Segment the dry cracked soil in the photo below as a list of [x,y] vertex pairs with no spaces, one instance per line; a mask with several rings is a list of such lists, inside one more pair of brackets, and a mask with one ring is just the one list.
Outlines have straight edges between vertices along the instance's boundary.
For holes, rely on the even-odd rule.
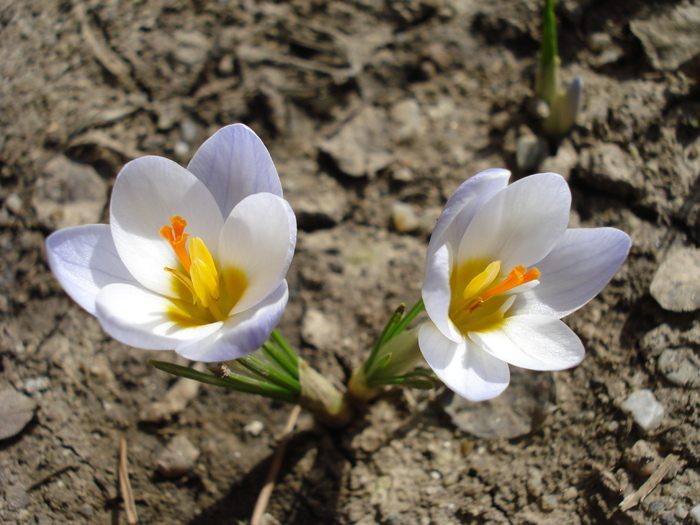
[[[299,242],[289,276],[291,299],[280,329],[310,363],[341,383],[359,365],[390,312],[400,303],[419,299],[427,240],[442,206],[460,182],[485,168],[507,167],[516,179],[542,170],[564,174],[574,194],[571,226],[613,226],[628,232],[634,244],[627,262],[598,297],[566,320],[586,344],[587,357],[579,368],[555,373],[514,372],[512,388],[491,403],[468,404],[443,391],[388,391],[342,431],[325,429],[304,413],[293,436],[265,519],[270,524],[514,524],[700,524],[700,89],[700,6],[697,1],[560,0],[557,7],[564,80],[584,79],[583,109],[573,130],[558,143],[544,141],[532,96],[542,7],[536,0],[299,0],[283,1],[247,0],[1,0],[0,7],[0,520],[4,523],[127,523],[117,479],[120,439],[127,441],[131,484],[140,524],[247,524],[290,407],[243,394],[179,384],[146,364],[149,358],[177,360],[178,356],[129,348],[113,341],[63,293],[46,267],[44,237],[60,227],[106,221],[110,187],[123,163],[145,154],[163,155],[185,164],[204,139],[223,125],[241,121],[252,127],[268,146],[299,224]],[[528,161],[518,163],[518,146],[540,144]]]

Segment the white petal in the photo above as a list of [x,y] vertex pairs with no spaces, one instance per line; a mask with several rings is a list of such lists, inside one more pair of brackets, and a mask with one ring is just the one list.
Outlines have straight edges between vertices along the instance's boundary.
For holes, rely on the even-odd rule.
[[168,308],[172,304],[169,299],[134,285],[122,284],[111,284],[102,289],[96,298],[96,314],[106,332],[116,340],[133,347],[152,350],[173,350],[180,346],[200,340],[219,330],[223,323],[219,322],[193,327],[183,327],[170,319],[167,314]]
[[467,336],[491,355],[512,365],[531,370],[548,371],[563,370],[578,365],[584,358],[584,348],[577,335],[561,321],[553,317],[542,315],[520,315],[505,318],[503,323],[496,329],[480,332],[470,332]]
[[455,252],[467,227],[479,209],[497,193],[507,187],[510,171],[502,169],[490,169],[477,174],[462,183],[448,200],[432,233],[428,253],[428,257],[443,244],[453,244]]
[[282,196],[282,189],[277,172],[267,149],[257,135],[249,128],[242,124],[234,124],[221,129],[206,141],[194,155],[187,168],[201,180],[215,197],[224,217],[228,216],[233,208],[243,199],[252,194],[264,192]]
[[456,343],[444,337],[431,323],[427,322],[420,327],[419,336],[419,344],[424,357],[437,376],[453,391],[471,401],[481,401],[493,398],[502,393],[509,384],[510,376],[508,365],[504,362],[493,357],[464,337],[460,343]]
[[188,359],[206,362],[214,362],[232,360],[251,353],[259,349],[280,321],[288,300],[288,288],[285,280],[275,290],[256,306],[226,320],[221,330],[196,343],[178,348],[177,352]]
[[460,341],[462,336],[449,317],[449,308],[451,299],[450,278],[452,267],[452,259],[449,245],[442,245],[426,263],[426,272],[422,289],[422,296],[427,314],[440,332],[446,337],[454,342]]
[[234,307],[230,314],[236,314],[256,304],[279,286],[287,271],[293,255],[296,241],[296,222],[292,209],[286,201],[278,196],[266,193],[260,193],[246,197],[236,206],[227,220],[221,232],[220,249],[220,260],[223,271],[228,267],[234,267],[243,271],[248,281],[248,286],[242,297]]
[[108,225],[96,224],[63,229],[51,234],[46,241],[48,264],[62,287],[82,307],[95,316],[95,299],[100,290],[107,285],[122,282],[135,284],[136,282],[118,256]]
[[596,228],[592,229],[569,229],[546,258],[536,264],[541,273],[539,285],[532,290],[519,295],[511,311],[511,315],[522,313],[538,313],[561,318],[573,312],[595,297],[616,273],[627,256],[631,245],[630,237],[622,231],[612,228]]
[[164,295],[172,295],[172,276],[164,268],[178,268],[179,263],[171,246],[159,233],[162,227],[171,225],[170,217],[179,215],[187,221],[186,232],[203,240],[216,259],[219,236],[224,221],[214,198],[202,182],[184,168],[165,158],[149,156],[137,159],[125,165],[115,181],[111,203],[111,225],[113,238],[121,259],[134,277],[146,288]]
[[530,176],[515,182],[489,200],[477,213],[469,225],[460,244],[457,261],[461,262],[476,259],[483,259],[487,261],[502,260],[502,267],[507,272],[517,265],[530,266],[544,258],[555,245],[566,229],[568,223],[571,194],[566,182],[559,174],[545,173]]

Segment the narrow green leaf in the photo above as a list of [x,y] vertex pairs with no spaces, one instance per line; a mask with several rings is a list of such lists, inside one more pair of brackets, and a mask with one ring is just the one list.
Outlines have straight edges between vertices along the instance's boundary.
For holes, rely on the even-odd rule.
[[392,338],[402,333],[415,318],[424,310],[425,306],[423,301],[421,297],[414,305],[404,317],[403,317],[395,328],[391,335],[391,339]]
[[298,380],[299,374],[297,365],[293,363],[282,349],[272,342],[266,341],[262,347],[263,352],[286,372],[292,379]]
[[390,339],[389,334],[394,333],[394,328],[400,321],[405,310],[405,304],[401,302],[387,322],[382,332],[376,342],[369,357],[365,362],[364,367],[364,371],[366,375],[372,369],[374,360],[376,359],[378,352],[383,344],[384,344]]
[[237,359],[236,362],[268,382],[275,384],[298,396],[301,391],[300,382],[264,364],[250,355],[248,355]]
[[[298,368],[299,357],[293,350],[282,335],[277,329],[274,329],[271,335],[273,340],[285,353],[288,357],[291,362]],[[294,378],[298,379],[298,375]]]
[[182,366],[167,362],[152,360],[147,361],[153,367],[175,376],[188,378],[203,383],[243,392],[292,403],[296,403],[298,396],[295,396],[287,390],[276,385],[238,374],[232,373],[227,377],[223,378],[197,371],[191,368]]

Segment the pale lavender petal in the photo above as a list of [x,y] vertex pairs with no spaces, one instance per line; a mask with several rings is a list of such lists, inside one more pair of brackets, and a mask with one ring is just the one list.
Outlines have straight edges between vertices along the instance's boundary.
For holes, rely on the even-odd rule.
[[535,265],[541,273],[539,286],[518,296],[510,311],[511,315],[527,313],[548,315],[560,318],[573,312],[595,297],[617,272],[627,256],[631,245],[630,237],[622,231],[612,228],[597,228],[593,229],[569,229],[546,258]]
[[163,268],[179,268],[180,264],[171,246],[159,233],[162,227],[171,225],[170,217],[180,216],[187,221],[186,233],[202,239],[216,260],[219,236],[224,220],[214,198],[206,187],[191,173],[177,164],[165,158],[149,156],[137,159],[125,165],[115,181],[111,203],[111,231],[119,255],[131,274],[145,287],[163,295],[172,295],[172,275]]
[[96,299],[96,315],[106,332],[116,340],[133,347],[151,350],[172,350],[184,345],[198,341],[218,331],[224,323],[218,322],[193,327],[180,325],[171,319],[167,312],[172,308],[172,302],[167,298],[137,286],[126,284],[111,284],[101,290]]
[[220,129],[201,146],[190,162],[187,169],[196,175],[207,187],[216,199],[223,217],[227,217],[235,206],[247,196],[264,192],[282,196],[282,189],[276,169],[267,149],[257,135],[249,128],[242,124],[235,124]]
[[63,288],[80,306],[95,316],[95,299],[100,290],[108,284],[121,283],[137,284],[119,257],[111,235],[109,225],[94,224],[62,229],[52,234],[46,239],[47,257],[50,268]]
[[574,332],[558,319],[544,315],[519,315],[505,318],[503,323],[496,328],[480,332],[469,332],[468,337],[494,357],[518,367],[532,370],[547,371],[564,370],[577,365],[583,360],[585,351],[581,342]]
[[463,338],[458,344],[444,337],[440,331],[431,323],[427,322],[420,327],[419,336],[419,344],[424,358],[439,378],[453,391],[471,401],[481,401],[493,398],[502,393],[508,385],[510,380],[509,366],[504,362],[491,356],[472,342]]
[[478,173],[461,184],[448,200],[432,233],[428,250],[428,259],[443,244],[453,244],[453,250],[457,250],[460,241],[467,227],[479,209],[494,195],[507,187],[510,171],[502,169],[490,169]]
[[279,322],[284,312],[288,299],[288,289],[286,281],[282,281],[276,290],[255,306],[226,320],[221,330],[195,343],[177,348],[179,354],[191,360],[207,362],[214,362],[232,360],[251,353],[259,349]]
[[506,273],[516,266],[530,266],[542,260],[556,244],[565,231],[568,224],[571,195],[566,181],[559,175],[551,173],[544,173],[529,176],[512,184],[489,200],[477,213],[469,225],[461,241],[457,258],[458,263],[477,259],[488,261],[501,260],[503,269]]
[[450,278],[452,267],[452,259],[449,245],[442,245],[427,262],[425,276],[422,289],[422,296],[427,314],[440,332],[446,337],[454,342],[460,341],[462,336],[449,318],[449,310],[451,297]]
[[220,246],[220,260],[222,272],[226,273],[226,268],[233,267],[243,271],[248,281],[248,285],[243,295],[230,313],[236,314],[255,305],[279,286],[289,267],[294,251],[296,239],[296,220],[293,212],[287,201],[275,195],[267,193],[259,193],[245,198],[234,208],[221,231]]

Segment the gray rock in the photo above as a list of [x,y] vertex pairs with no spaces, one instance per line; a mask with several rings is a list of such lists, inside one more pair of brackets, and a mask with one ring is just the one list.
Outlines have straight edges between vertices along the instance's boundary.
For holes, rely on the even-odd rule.
[[13,437],[23,430],[33,417],[37,404],[34,400],[20,393],[10,389],[0,391],[0,440]]
[[531,133],[527,133],[518,137],[516,144],[516,162],[519,169],[525,171],[534,170],[547,155],[547,145],[546,140]]
[[676,312],[688,312],[700,309],[700,249],[688,248],[677,248],[670,251],[655,273],[650,286],[650,293],[664,309]]
[[387,120],[385,115],[378,109],[368,106],[363,109],[343,125],[337,133],[319,145],[319,149],[333,158],[340,170],[344,173],[353,177],[372,176],[378,171],[388,166],[393,160],[393,155],[390,150],[390,144],[387,131]]
[[16,215],[20,214],[24,206],[22,199],[15,193],[10,193],[5,200],[5,205],[9,211]]
[[174,34],[176,45],[173,54],[174,58],[179,62],[188,66],[196,66],[202,64],[206,59],[209,51],[211,47],[211,43],[204,34],[195,31],[191,32],[180,31]]
[[628,469],[634,473],[645,477],[651,475],[656,469],[660,462],[660,457],[657,451],[647,442],[643,440],[639,440],[630,448],[625,451],[624,459]]
[[658,426],[663,418],[664,414],[664,408],[656,399],[653,393],[647,389],[637,389],[621,404],[621,408],[632,416],[635,421],[643,430],[648,431],[652,430]]
[[698,504],[690,509],[689,514],[698,525],[700,525],[700,504]]
[[565,138],[560,145],[555,156],[548,157],[539,165],[539,172],[551,172],[560,174],[567,180],[569,180],[571,172],[579,161],[579,157],[571,142]]
[[394,134],[396,138],[399,142],[412,140],[420,137],[425,128],[425,123],[418,102],[414,99],[404,99],[393,105],[390,110],[390,116],[396,127]]
[[673,349],[668,348],[663,351],[659,357],[657,365],[660,372],[672,383],[676,385],[691,388],[700,388],[700,358],[691,348],[686,347]]
[[339,336],[339,328],[337,323],[328,318],[323,312],[315,309],[308,309],[305,314],[302,321],[301,335],[305,342],[319,349],[330,349],[338,342]]
[[75,163],[63,155],[59,155],[48,162],[44,168],[42,177],[38,179],[32,200],[39,222],[48,229],[58,229],[67,227],[99,222],[107,202],[107,184],[90,165]]
[[30,494],[20,485],[10,485],[5,490],[5,499],[9,508],[14,509],[23,509],[29,506],[31,502]]
[[635,20],[630,23],[631,32],[642,42],[644,50],[652,65],[657,69],[669,71],[674,71],[680,66],[700,53],[700,10],[700,6],[684,5],[671,10],[666,10],[646,20]]
[[602,190],[624,197],[632,195],[638,196],[644,193],[644,180],[638,163],[635,159],[616,144],[612,143],[602,143],[582,152],[581,164],[587,172],[584,176],[588,182]]
[[[294,210],[297,216],[299,228],[307,231],[330,227],[340,223],[349,212],[350,207],[346,191],[339,182],[325,173],[313,174],[312,168],[301,165],[293,178],[286,183],[285,196]],[[288,173],[294,171],[290,166]]]
[[165,477],[170,478],[180,477],[190,471],[194,466],[199,456],[200,452],[185,436],[175,436],[171,441],[159,457],[157,463],[158,472]]

